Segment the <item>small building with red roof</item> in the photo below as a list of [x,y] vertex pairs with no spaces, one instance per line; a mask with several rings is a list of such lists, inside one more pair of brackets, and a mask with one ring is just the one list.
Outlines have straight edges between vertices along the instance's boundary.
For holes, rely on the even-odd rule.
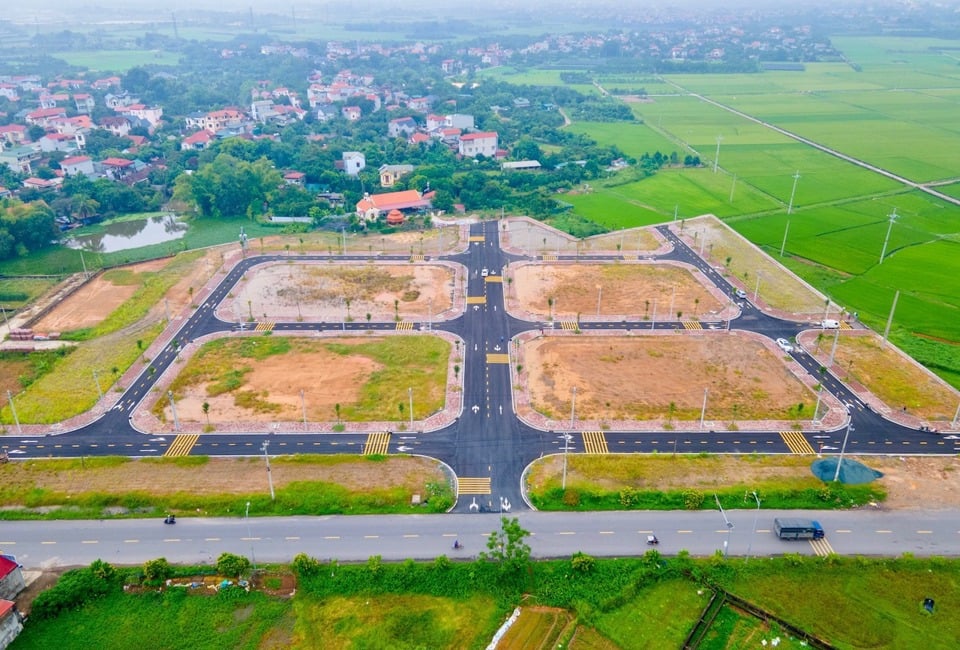
[[383,214],[388,214],[395,210],[400,212],[414,210],[431,209],[434,192],[422,194],[416,190],[406,190],[402,191],[372,195],[368,194],[356,204],[356,215],[368,221],[373,221],[377,219]]
[[25,588],[25,584],[20,565],[10,556],[6,555],[0,555],[0,599],[13,599]]

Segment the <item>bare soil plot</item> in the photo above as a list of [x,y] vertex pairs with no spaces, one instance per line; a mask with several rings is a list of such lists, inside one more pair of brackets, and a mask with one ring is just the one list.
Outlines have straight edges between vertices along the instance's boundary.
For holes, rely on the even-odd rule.
[[[681,227],[674,227],[674,231],[687,240],[689,244],[716,268],[725,267],[727,275],[736,277],[734,284],[741,284],[750,295],[759,287],[759,297],[772,308],[790,313],[824,317],[826,297],[805,283],[785,268],[775,262],[772,258],[715,217],[707,216],[684,221]],[[758,272],[760,276],[759,286],[756,281]],[[834,305],[832,310],[836,316],[837,309]]]
[[675,320],[679,312],[682,318],[695,319],[720,310],[725,305],[686,268],[670,264],[559,264],[519,265],[511,271],[510,288],[524,310],[548,318],[552,314],[556,320],[572,320],[578,316],[588,319],[597,315],[599,301],[599,316],[621,316],[633,320]]
[[891,345],[884,345],[882,339],[872,332],[840,330],[832,332],[806,332],[801,337],[804,343],[824,364],[828,363],[835,339],[838,335],[836,351],[833,356],[835,370],[848,376],[851,381],[862,386],[894,410],[905,409],[908,414],[929,422],[949,424],[955,416],[958,402],[958,393],[941,379]]
[[[816,458],[812,456],[738,456],[722,455],[700,456],[681,455],[676,457],[623,455],[609,456],[589,456],[576,455],[568,457],[567,484],[592,484],[608,490],[618,490],[626,488],[668,490],[697,489],[705,491],[739,483],[754,484],[769,480],[780,482],[796,479],[810,480],[811,485],[821,485],[810,471],[810,465]],[[882,507],[886,509],[908,509],[912,508],[953,509],[960,507],[960,459],[954,456],[940,457],[918,456],[862,456],[855,459],[885,474],[876,483],[888,492]],[[536,462],[529,476],[531,487],[536,488],[558,480],[563,470],[563,458],[555,455]]]
[[[171,495],[182,493],[202,495],[263,493],[265,481],[262,458],[212,458],[202,465],[180,465],[155,459],[131,460],[111,466],[77,468],[74,464],[57,461],[27,461],[0,465],[0,477],[9,495],[29,489],[68,494],[95,492],[115,494],[119,491],[142,492],[158,495]],[[315,462],[303,462],[296,457],[277,456],[272,458],[271,473],[275,487],[279,489],[293,482],[319,481],[339,484],[351,491],[407,487],[411,493],[422,493],[426,482],[444,482],[446,478],[437,462],[420,457],[388,457],[372,466],[370,461],[349,457],[317,457]]]
[[33,325],[33,329],[40,332],[65,331],[95,326],[136,292],[137,286],[133,284],[115,284],[101,275],[88,282],[58,305],[50,312]]
[[788,370],[780,357],[765,345],[749,337],[717,333],[698,336],[662,335],[619,337],[563,337],[535,339],[524,344],[523,357],[532,407],[549,417],[557,417],[570,410],[572,388],[577,387],[576,407],[577,417],[584,420],[688,420],[700,417],[705,388],[708,392],[707,418],[713,420],[738,420],[793,419],[813,412],[814,394]]
[[361,264],[299,263],[293,258],[290,263],[271,264],[251,270],[235,289],[232,305],[222,307],[228,318],[245,319],[301,320],[333,322],[345,319],[363,322],[370,313],[370,320],[381,321],[398,318],[426,319],[431,312],[435,316],[451,308],[455,274],[453,268],[442,265],[408,264]]
[[599,253],[634,255],[655,251],[660,247],[661,241],[650,229],[640,228],[603,234],[583,239],[579,239],[536,220],[524,217],[514,217],[501,222],[501,239],[504,245],[531,255],[562,254],[560,255]]

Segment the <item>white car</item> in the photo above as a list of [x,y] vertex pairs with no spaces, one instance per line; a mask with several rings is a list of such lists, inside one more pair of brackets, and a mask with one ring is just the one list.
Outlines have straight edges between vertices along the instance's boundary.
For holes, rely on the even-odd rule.
[[735,292],[736,297],[740,299],[746,299],[748,296],[746,292],[742,289],[736,289]]
[[777,338],[776,343],[784,352],[789,354],[793,352],[795,348],[787,339],[781,338]]
[[481,272],[481,276],[484,277],[488,277],[489,273],[488,269],[487,268],[483,268]]

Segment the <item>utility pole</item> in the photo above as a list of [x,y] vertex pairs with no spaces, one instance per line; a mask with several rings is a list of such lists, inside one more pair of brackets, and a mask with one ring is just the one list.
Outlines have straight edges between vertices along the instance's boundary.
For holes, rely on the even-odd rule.
[[413,421],[414,417],[413,408],[412,387],[408,387],[409,409],[410,431],[413,431]]
[[307,415],[305,403],[304,391],[302,388],[299,392],[300,396],[302,412],[302,420],[305,425],[307,421]]
[[783,257],[790,223],[789,219],[786,223],[784,234],[780,251],[780,257]]
[[893,212],[888,216],[889,222],[888,228],[883,245],[880,257],[879,264],[883,264],[882,263],[885,257],[886,252],[893,225],[898,216],[896,213],[896,208],[894,208]]
[[892,321],[899,297],[900,291],[898,290],[895,295],[884,331],[883,338],[884,343],[886,343],[892,323]]
[[704,394],[702,408],[700,422],[700,430],[702,431],[704,427],[705,417],[705,413],[707,405],[708,393],[708,388],[704,388]]
[[570,428],[570,433],[564,436],[564,457],[562,483],[562,489],[565,489],[567,470],[567,461],[569,445],[570,440],[572,437],[575,424],[575,413],[576,385],[572,389],[571,411]]
[[101,386],[99,382],[98,373],[97,368],[92,371],[96,387],[98,391],[99,396],[99,400],[103,401],[103,394]]
[[844,454],[850,432],[854,430],[852,426],[852,419],[848,421],[845,433],[835,473],[833,480],[834,482],[838,481]]
[[798,181],[800,177],[799,171],[797,170],[793,177],[794,180],[789,201],[787,213],[788,215],[792,214],[792,210],[793,206],[795,193]]
[[715,158],[714,162],[713,173],[716,174],[718,170],[718,166],[720,146],[723,136],[719,134],[716,139],[717,144],[716,149]]
[[174,432],[180,432],[180,426],[177,413],[175,404],[174,397],[172,390],[168,390],[168,398],[170,403],[172,414],[174,421]]
[[10,389],[5,392],[7,393],[8,401],[15,424],[17,429],[18,435],[22,435],[22,430],[15,407],[12,395]]
[[262,450],[264,455],[271,499],[273,502],[275,499],[275,494],[272,479],[272,475],[269,456],[268,453],[269,441],[265,441],[262,445]]

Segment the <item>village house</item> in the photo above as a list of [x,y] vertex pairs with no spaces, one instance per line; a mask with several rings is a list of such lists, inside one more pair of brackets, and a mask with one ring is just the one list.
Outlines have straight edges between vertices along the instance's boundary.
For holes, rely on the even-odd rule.
[[0,164],[5,164],[14,172],[25,174],[32,174],[32,163],[40,159],[41,153],[39,145],[30,145],[15,147],[8,150],[0,151]]
[[291,171],[284,174],[283,179],[285,183],[289,185],[304,186],[305,184],[306,174],[298,171]]
[[384,164],[379,169],[381,187],[387,188],[392,186],[403,176],[410,173],[414,170],[414,166],[409,164],[388,165]]
[[66,118],[67,114],[66,109],[62,107],[52,107],[48,108],[43,108],[35,110],[27,114],[26,118],[26,122],[31,125],[40,126],[46,128],[50,126],[50,120],[57,118]]
[[10,125],[0,126],[0,140],[3,140],[7,145],[14,146],[23,144],[28,140],[27,127],[19,124],[12,124]]
[[488,157],[496,157],[498,146],[498,134],[495,132],[476,132],[459,136],[458,153],[462,156],[471,158],[481,155]]
[[208,131],[202,130],[184,138],[181,142],[181,150],[206,150],[214,140],[214,135]]
[[7,648],[17,637],[23,628],[23,622],[14,602],[8,600],[0,599],[0,650]]
[[343,165],[343,169],[346,174],[350,176],[354,176],[358,175],[360,171],[364,169],[366,164],[365,159],[365,155],[361,152],[351,151],[349,152],[343,152],[342,157]]
[[358,217],[367,221],[375,221],[381,216],[396,210],[401,212],[410,211],[429,210],[432,206],[433,192],[422,194],[414,189],[404,191],[372,195],[368,194],[356,204],[356,213]]
[[358,121],[362,116],[362,111],[360,107],[356,106],[344,106],[341,112],[343,117],[349,121]]
[[403,117],[390,120],[388,124],[388,136],[392,138],[408,137],[418,130],[418,126],[415,120],[411,117]]
[[71,156],[60,161],[60,167],[66,176],[74,176],[80,174],[91,176],[94,174],[93,160],[88,156]]
[[143,104],[131,104],[131,105],[120,107],[115,109],[119,114],[134,117],[138,119],[146,121],[152,128],[156,127],[159,123],[163,113],[162,107],[149,107]]
[[112,116],[102,118],[98,124],[99,128],[103,129],[118,137],[124,137],[128,135],[132,127],[132,122],[127,116]]

